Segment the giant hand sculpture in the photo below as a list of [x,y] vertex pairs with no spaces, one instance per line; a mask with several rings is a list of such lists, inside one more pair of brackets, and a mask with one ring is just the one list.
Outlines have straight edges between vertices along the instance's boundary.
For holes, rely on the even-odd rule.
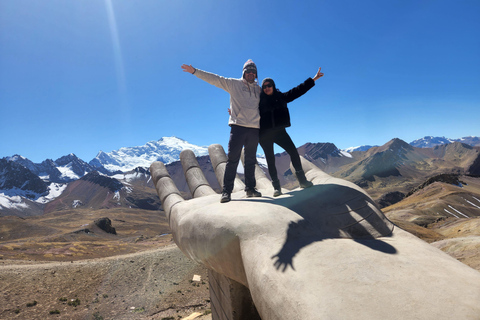
[[[187,256],[214,271],[238,282],[248,288],[261,319],[450,319],[480,319],[480,273],[392,224],[363,190],[347,181],[331,177],[303,158],[302,164],[307,176],[314,184],[312,188],[289,191],[277,198],[272,198],[273,190],[270,182],[259,168],[256,172],[257,187],[263,193],[263,198],[245,198],[243,187],[241,180],[237,180],[231,203],[219,203],[220,196],[211,189],[198,166],[193,152],[186,150],[180,155],[184,171],[193,199],[184,202],[162,162],[156,162],[151,165],[151,173],[177,245]],[[212,145],[209,149],[212,164],[221,185],[226,158],[222,146]]]

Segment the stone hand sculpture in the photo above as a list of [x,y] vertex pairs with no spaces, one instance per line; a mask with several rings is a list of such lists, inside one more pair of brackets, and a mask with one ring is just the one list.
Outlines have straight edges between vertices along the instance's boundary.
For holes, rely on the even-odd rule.
[[[193,199],[184,201],[163,164],[159,162],[153,163],[150,168],[153,179],[176,243],[185,255],[217,273],[235,281],[247,288],[261,319],[450,319],[480,319],[480,273],[454,259],[391,223],[366,193],[354,184],[328,175],[302,157],[302,165],[308,178],[315,185],[308,189],[288,191],[279,197],[273,198],[273,188],[259,167],[256,171],[257,187],[263,194],[263,198],[245,198],[242,181],[237,179],[231,202],[220,204],[220,196],[209,186],[191,150],[184,150],[181,155],[181,162]],[[227,156],[220,145],[211,145],[209,149],[211,162],[218,180],[221,185]]]

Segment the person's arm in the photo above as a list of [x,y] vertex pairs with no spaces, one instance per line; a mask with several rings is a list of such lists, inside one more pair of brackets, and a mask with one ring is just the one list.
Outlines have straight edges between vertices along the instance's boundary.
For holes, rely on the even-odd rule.
[[321,71],[321,68],[319,68],[316,74],[313,78],[309,78],[304,82],[298,86],[288,91],[283,93],[283,99],[288,103],[298,98],[307,92],[315,85],[315,81],[322,77],[324,75]]
[[231,82],[236,80],[231,78],[227,78],[208,72],[198,69],[194,68],[192,65],[188,65],[184,64],[180,67],[182,68],[184,72],[186,72],[190,73],[203,80],[209,83],[230,93]]

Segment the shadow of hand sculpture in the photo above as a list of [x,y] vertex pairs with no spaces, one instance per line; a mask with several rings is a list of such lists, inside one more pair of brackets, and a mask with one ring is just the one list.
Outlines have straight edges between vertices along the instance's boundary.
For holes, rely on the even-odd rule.
[[[480,273],[464,265],[428,244],[393,225],[363,190],[350,182],[330,176],[302,158],[302,164],[307,177],[315,185],[307,189],[290,191],[277,198],[269,197],[274,193],[271,184],[257,165],[256,172],[257,187],[263,194],[263,198],[245,198],[244,186],[240,179],[236,180],[231,202],[220,204],[220,196],[210,187],[201,170],[192,151],[184,150],[180,155],[183,168],[193,199],[184,201],[162,162],[155,162],[150,166],[151,174],[171,228],[175,242],[188,257],[248,287],[256,307],[262,319],[402,319],[406,318],[445,319],[453,312],[461,318],[480,315],[480,306],[476,306],[480,298]],[[220,145],[211,145],[209,149],[210,159],[218,181],[222,185],[226,161],[226,154]],[[452,300],[461,291],[462,298]]]

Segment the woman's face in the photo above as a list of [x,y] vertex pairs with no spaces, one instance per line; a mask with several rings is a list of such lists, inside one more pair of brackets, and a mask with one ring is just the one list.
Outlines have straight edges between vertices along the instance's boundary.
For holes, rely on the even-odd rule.
[[272,83],[267,81],[263,84],[262,88],[265,94],[270,95],[274,94],[273,93],[273,87]]

